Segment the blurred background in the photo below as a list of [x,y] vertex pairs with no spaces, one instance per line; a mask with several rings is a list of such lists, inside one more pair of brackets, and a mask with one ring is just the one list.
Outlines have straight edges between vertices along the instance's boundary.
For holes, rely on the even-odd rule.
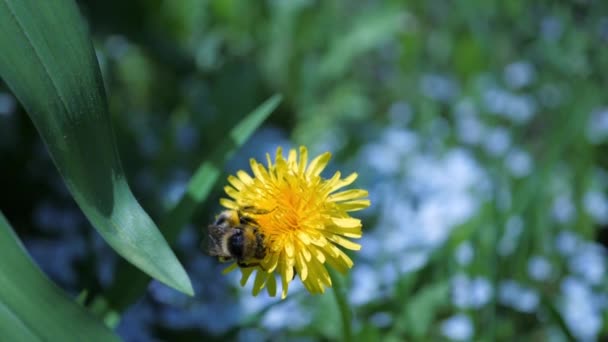
[[[89,24],[106,86],[122,163],[138,200],[155,220],[175,204],[195,170],[240,118],[277,92],[284,96],[280,107],[226,166],[225,175],[247,168],[250,156],[260,159],[278,147],[308,146],[312,155],[331,150],[334,156],[328,171],[359,172],[355,187],[369,189],[373,207],[355,214],[364,220],[363,250],[355,255],[355,266],[345,281],[353,316],[352,329],[357,340],[486,340],[587,341],[608,339],[608,304],[605,247],[608,243],[608,159],[605,155],[608,139],[608,5],[598,0],[554,1],[389,1],[303,0],[281,1],[198,0],[108,1],[77,1]],[[222,276],[224,266],[200,251],[203,229],[220,209],[221,183],[217,190],[183,230],[174,249],[192,278],[197,296],[190,298],[153,281],[116,322],[118,334],[127,341],[269,340],[333,340],[341,337],[341,321],[333,293],[313,297],[295,284],[286,300],[251,294],[251,286],[241,289],[237,272]],[[54,281],[76,297],[83,289],[100,298],[112,286],[119,259],[88,223],[66,189],[31,122],[6,87],[0,85],[0,206],[35,260]]]

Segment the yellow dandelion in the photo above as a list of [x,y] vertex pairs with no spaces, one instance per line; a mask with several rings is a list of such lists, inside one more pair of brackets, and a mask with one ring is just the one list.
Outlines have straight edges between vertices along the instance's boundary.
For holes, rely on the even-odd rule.
[[[263,238],[264,248],[263,258],[252,264],[239,264],[242,274],[241,285],[245,285],[252,274],[256,273],[252,291],[255,296],[265,287],[271,296],[276,296],[276,285],[275,272],[279,274],[282,285],[282,298],[286,297],[289,284],[297,275],[310,293],[323,293],[326,287],[332,287],[332,281],[326,268],[326,264],[344,274],[354,263],[340,247],[351,250],[358,250],[362,247],[349,239],[361,238],[362,232],[361,220],[349,216],[348,212],[360,210],[369,206],[368,192],[360,189],[337,191],[353,183],[357,177],[356,172],[343,179],[338,171],[329,180],[319,176],[330,160],[331,154],[327,152],[316,157],[308,165],[308,153],[306,147],[300,147],[298,155],[295,149],[290,150],[286,160],[283,156],[280,146],[276,152],[275,161],[267,154],[267,168],[252,158],[250,164],[253,176],[242,170],[227,178],[230,184],[224,188],[230,199],[224,198],[219,202],[233,213],[245,213]],[[225,272],[231,271],[239,266],[235,261]]]

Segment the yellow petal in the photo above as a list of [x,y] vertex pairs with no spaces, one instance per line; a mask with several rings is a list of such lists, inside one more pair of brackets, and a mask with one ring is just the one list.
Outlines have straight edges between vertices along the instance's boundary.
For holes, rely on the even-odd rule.
[[[241,278],[240,282],[241,286],[245,286],[250,276],[254,270],[254,268],[252,267],[250,268],[241,268],[242,275]],[[233,265],[237,265],[236,263]]]
[[265,269],[266,267],[267,272],[272,273],[276,268],[278,264],[279,253],[272,253],[267,258],[267,262],[264,263]]
[[235,263],[232,264],[222,271],[223,274],[226,274],[232,271],[237,268],[238,265]]
[[285,260],[284,262],[284,258],[280,258],[280,260],[279,264],[282,283],[282,292],[281,299],[285,299],[287,295],[288,289],[288,285],[291,280],[292,279],[287,277],[287,271],[288,265],[287,267]]
[[288,154],[288,158],[287,162],[290,168],[294,167],[296,163],[297,154],[295,149],[290,149]]
[[288,171],[288,165],[286,161],[281,157],[282,158],[278,158],[275,162],[276,166],[276,171],[277,175],[281,175],[283,176],[287,175]]
[[306,261],[302,254],[298,254],[296,257],[296,265],[297,271],[300,276],[301,281],[305,281],[308,275],[308,269]]
[[221,198],[220,200],[220,204],[227,209],[238,210],[239,208],[238,204],[232,200],[224,198]]
[[338,189],[334,187],[339,184],[341,175],[340,171],[338,171],[334,173],[334,174],[330,179],[326,180],[321,190],[324,194],[327,194],[332,192],[336,189]]
[[359,226],[358,232],[347,232],[343,231],[339,232],[334,232],[341,235],[347,238],[353,238],[358,239],[356,238],[361,238],[362,234],[360,227]]
[[266,171],[263,166],[258,163],[257,163],[254,158],[250,159],[250,166],[255,177],[257,179],[264,183],[265,181],[266,183],[267,175]]
[[302,281],[302,283],[307,291],[312,294],[314,293],[314,290],[311,285],[310,279],[309,277],[307,281]]
[[322,251],[317,248],[314,248],[312,251],[316,258],[320,263],[324,263],[326,260],[325,254],[321,252]]
[[327,244],[323,249],[324,252],[330,257],[337,258],[339,255],[339,249],[332,244]]
[[327,152],[323,154],[318,156],[314,159],[311,162],[306,171],[306,176],[309,177],[313,176],[317,176],[321,173],[328,163],[331,158],[331,153]]
[[245,184],[236,177],[231,175],[228,178],[228,182],[235,188],[240,191],[241,190],[245,188]]
[[267,279],[267,290],[269,294],[269,296],[274,297],[276,296],[276,280],[274,276],[275,275],[270,274]]
[[360,227],[361,225],[361,220],[350,217],[342,218],[338,218],[334,217],[333,219],[332,217],[332,221],[336,226],[346,228],[353,228]]
[[[337,248],[338,255],[336,259],[333,260],[337,262],[337,263],[344,266],[345,267],[338,268],[338,270],[342,269],[342,273],[345,273],[347,269],[351,268],[354,264],[351,258],[342,251],[338,249]],[[329,259],[328,262],[329,264]]]
[[325,237],[334,242],[338,244],[347,249],[357,251],[361,249],[361,245],[357,243],[351,241],[347,239],[341,237],[337,235],[332,234],[328,236]]
[[298,174],[302,175],[305,172],[308,160],[308,152],[305,146],[300,146],[299,151],[300,156],[299,157],[298,170]]
[[308,235],[311,243],[317,246],[322,247],[326,245],[327,243],[327,241],[323,235],[319,232],[310,232]]
[[253,180],[250,175],[246,172],[242,170],[237,171],[237,175],[238,179],[246,185],[249,185],[253,183]]
[[[350,268],[346,262],[341,258],[328,258],[327,263],[328,264],[334,269],[343,274],[345,274]],[[351,267],[352,265],[352,260],[351,262]]]
[[289,283],[293,278],[294,276],[294,271],[293,266],[295,265],[288,265],[285,270],[285,276],[288,280]]
[[337,181],[329,190],[329,194],[343,187],[347,186],[351,184],[355,181],[358,176],[357,173],[352,173],[347,177],[342,180]]
[[288,257],[289,258],[293,258],[294,254],[294,246],[292,242],[293,241],[288,240],[287,242],[286,240],[285,246],[284,248],[286,253]]
[[256,276],[253,287],[252,292],[253,296],[257,296],[264,287],[268,276],[268,273],[259,270],[256,274]]
[[301,250],[301,253],[304,258],[306,261],[310,261],[311,259],[311,254],[307,247],[303,247]]
[[238,191],[234,188],[231,186],[225,186],[224,189],[227,195],[233,198],[235,198],[239,197],[239,191]]
[[278,159],[283,159],[282,148],[283,147],[279,146],[276,151],[275,157],[275,161],[280,160]]
[[370,206],[371,203],[370,200],[365,199],[367,200],[358,200],[346,202],[339,203],[338,206],[339,209],[342,210],[349,212],[352,211],[356,211],[364,209]]
[[368,192],[366,190],[358,189],[350,189],[352,190],[348,190],[333,194],[328,197],[328,201],[331,202],[339,202],[356,199],[363,198],[368,196]]
[[317,263],[313,263],[312,265],[315,278],[317,278],[319,282],[319,287],[322,291],[323,285],[331,286],[331,279],[324,265]]
[[268,170],[271,170],[273,166],[273,164],[271,160],[270,154],[268,153],[266,153],[266,157],[267,165]]
[[362,228],[359,224],[359,226],[349,227],[343,227],[335,225],[327,226],[324,232],[325,234],[332,233],[336,235],[340,235],[345,237],[354,238],[360,238],[362,234]]
[[306,244],[310,244],[311,242],[310,236],[306,233],[303,231],[298,231],[297,234],[298,237],[302,243]]

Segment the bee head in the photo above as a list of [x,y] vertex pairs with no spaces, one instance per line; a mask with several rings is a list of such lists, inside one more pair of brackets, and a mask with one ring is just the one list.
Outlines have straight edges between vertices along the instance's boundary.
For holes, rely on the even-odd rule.
[[236,211],[226,210],[218,215],[213,223],[208,226],[207,251],[210,256],[217,256],[221,258],[230,258],[231,256],[229,251],[227,248],[227,239],[229,239],[230,235],[234,234],[235,221],[238,223],[238,215]]
[[229,253],[227,251],[223,246],[225,246],[224,240],[227,233],[228,227],[220,226],[212,224],[208,226],[207,247],[207,251],[210,256],[229,257]]

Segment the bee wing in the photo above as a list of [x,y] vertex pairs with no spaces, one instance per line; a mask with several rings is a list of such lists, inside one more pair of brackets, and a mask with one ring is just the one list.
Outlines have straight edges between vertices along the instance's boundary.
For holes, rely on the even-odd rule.
[[230,258],[231,256],[226,246],[226,241],[228,237],[230,228],[224,226],[212,224],[208,226],[208,230],[207,253],[211,256],[216,256],[221,257]]

